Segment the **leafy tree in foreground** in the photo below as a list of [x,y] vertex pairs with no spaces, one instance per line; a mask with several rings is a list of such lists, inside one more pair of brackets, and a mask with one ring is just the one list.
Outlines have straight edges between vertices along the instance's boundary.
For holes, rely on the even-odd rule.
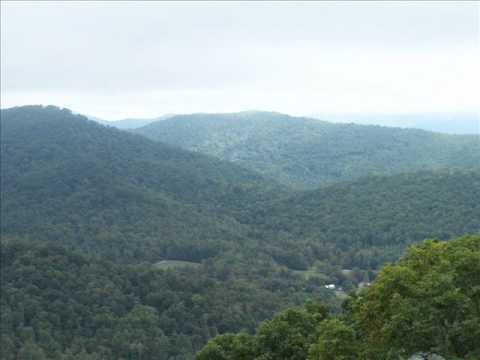
[[316,328],[327,316],[327,312],[326,308],[312,304],[307,304],[305,308],[301,310],[291,309],[285,311],[274,317],[271,321],[267,321],[260,325],[256,334],[256,341],[258,358],[263,360],[272,359],[283,359],[300,360],[305,359],[308,352],[309,347],[316,337]]
[[[248,338],[248,344],[256,349],[255,356],[250,359],[343,360],[371,360],[406,359],[413,355],[425,354],[429,356],[436,354],[448,359],[480,359],[480,267],[480,235],[475,235],[444,242],[429,240],[410,248],[407,253],[397,264],[385,266],[372,286],[345,301],[345,313],[338,317],[328,317],[325,311],[312,311],[312,305],[307,305],[304,310],[290,309],[261,324],[253,338]],[[228,352],[223,349],[233,349],[232,340],[239,341],[238,337],[232,335],[220,340],[214,338],[196,358],[200,360],[207,359],[208,351],[216,350],[224,356],[210,359],[241,360],[234,351]]]
[[411,247],[405,256],[395,265],[385,266],[374,284],[353,303],[352,315],[365,342],[365,357],[371,359],[398,358],[398,355],[407,356],[420,352],[433,352],[448,358],[478,358],[480,354],[480,282],[480,236],[470,236],[447,242],[429,240],[420,245]]
[[197,356],[197,360],[248,360],[253,359],[255,355],[253,337],[246,333],[242,332],[237,335],[231,334],[220,335],[209,342]]
[[318,332],[320,334],[317,342],[310,347],[308,360],[352,360],[357,359],[355,355],[357,350],[356,337],[354,329],[340,320],[335,318],[325,320],[319,325]]
[[217,337],[211,340],[197,355],[196,360],[249,360],[253,359],[264,360],[278,360],[282,359],[297,360],[306,359],[310,347],[317,337],[317,328],[328,316],[327,309],[320,304],[308,303],[303,309],[289,309],[276,315],[273,319],[262,323],[254,336],[243,333],[236,335],[230,334]]

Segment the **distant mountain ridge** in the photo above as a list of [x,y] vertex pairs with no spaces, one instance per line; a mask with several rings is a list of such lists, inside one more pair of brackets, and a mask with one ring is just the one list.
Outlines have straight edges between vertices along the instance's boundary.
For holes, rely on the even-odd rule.
[[[56,238],[71,245],[80,244],[82,248],[111,254],[113,244],[122,245],[114,252],[119,259],[140,258],[156,261],[163,259],[199,261],[240,245],[258,252],[258,241],[264,241],[261,251],[294,268],[304,266],[289,258],[293,253],[297,256],[311,244],[328,242],[328,247],[340,245],[346,239],[354,239],[363,234],[355,246],[388,246],[404,237],[399,247],[427,236],[447,237],[460,235],[462,230],[477,231],[476,223],[469,220],[479,209],[472,205],[480,195],[479,171],[450,169],[439,172],[425,171],[421,173],[370,176],[356,180],[343,179],[342,183],[306,192],[292,192],[254,172],[224,161],[149,140],[144,137],[101,125],[61,108],[31,106],[2,110],[2,234],[50,239]],[[448,215],[444,210],[435,217],[429,212],[437,200],[442,208],[449,206],[463,210],[462,221],[457,220],[457,225],[446,222]],[[369,226],[382,217],[386,224],[402,214],[396,225]],[[269,113],[274,119],[266,122],[292,122],[291,117]],[[424,207],[428,217],[407,218]],[[294,119],[294,129],[301,124],[311,125],[311,120]],[[416,235],[406,235],[418,223],[422,224]],[[310,253],[300,262],[311,263],[315,257]],[[257,131],[257,122],[253,120],[250,132]],[[387,233],[402,224],[408,228]],[[235,124],[236,116],[222,122]],[[329,128],[337,126],[325,122],[326,134]],[[357,221],[360,217],[369,219],[366,224]],[[240,115],[249,119],[252,113]]]
[[95,121],[103,125],[110,126],[120,129],[124,130],[135,129],[149,124],[153,122],[164,120],[174,116],[173,114],[167,114],[154,118],[129,118],[118,120],[109,121],[105,120],[92,116],[86,116],[91,120]]
[[480,137],[475,135],[446,135],[420,130],[349,124],[340,124],[271,112],[240,112],[242,113],[177,115],[163,121],[153,123],[134,130],[134,132],[155,140],[229,161],[258,172],[285,185],[298,189],[313,189],[318,187],[359,178],[370,175],[385,175],[422,170],[459,169],[480,169]]
[[453,112],[451,113],[374,113],[370,114],[366,113],[319,113],[310,115],[311,117],[337,123],[353,123],[363,125],[376,125],[394,127],[417,129],[448,134],[480,135],[480,114],[472,112]]
[[[422,130],[454,135],[480,135],[480,114],[472,112],[423,113],[315,113],[303,116],[309,118],[336,123],[350,123],[360,125],[372,125]],[[119,120],[107,121],[94,116],[86,116],[90,119],[98,122],[102,124],[116,127],[120,129],[135,129],[152,123],[170,118],[178,114],[166,114],[159,117],[153,118],[130,118]],[[254,110],[241,111],[242,114],[269,113],[268,111]]]
[[[329,283],[352,291],[358,283],[372,278],[383,263],[397,259],[406,246],[427,237],[447,238],[480,231],[480,172],[454,169],[373,176],[352,180],[340,176],[340,183],[308,191],[293,191],[252,171],[232,163],[151,140],[139,135],[102,125],[54,106],[25,106],[1,111],[1,183],[2,289],[2,318],[8,326],[2,327],[2,347],[15,358],[50,359],[99,359],[139,358],[139,348],[144,359],[190,359],[213,335],[251,330],[260,322],[288,306],[296,306],[308,300],[319,300],[335,309],[339,306],[336,293],[324,287]],[[289,136],[302,138],[311,131],[310,120],[306,119],[304,131],[299,134],[298,127],[304,120],[294,120],[281,116],[282,130],[290,129]],[[258,132],[257,121],[252,121],[249,135]],[[327,138],[332,124],[325,123],[322,134]],[[268,148],[251,146],[252,155],[259,148],[265,156]],[[239,116],[248,118],[259,113],[253,112]],[[224,125],[235,124],[230,115]],[[240,136],[232,134],[232,143]],[[268,113],[275,120],[279,114]]]

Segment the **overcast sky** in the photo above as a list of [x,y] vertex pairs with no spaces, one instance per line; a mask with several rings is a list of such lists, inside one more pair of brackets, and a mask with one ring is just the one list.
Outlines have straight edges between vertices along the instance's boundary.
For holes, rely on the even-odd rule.
[[306,114],[326,112],[412,112],[479,111],[480,11],[479,2],[249,2],[83,2],[1,2],[1,72],[2,108],[25,104],[54,104],[106,119],[129,117],[152,117],[167,113],[224,112],[255,109],[272,110],[294,114]]

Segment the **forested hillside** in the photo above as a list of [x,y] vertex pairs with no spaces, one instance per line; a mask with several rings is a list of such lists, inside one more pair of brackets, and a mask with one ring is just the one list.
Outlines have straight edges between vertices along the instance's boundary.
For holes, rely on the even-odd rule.
[[405,245],[429,237],[447,238],[480,230],[480,189],[479,172],[460,172],[418,173],[386,177],[370,177],[354,182],[292,195],[286,190],[255,173],[232,164],[151,141],[142,137],[99,125],[82,117],[54,107],[24,107],[2,111],[2,235],[55,241],[118,261],[138,261],[183,260],[197,262],[230,252],[236,258],[245,254],[262,253],[277,264],[296,270],[308,270],[319,260],[347,268],[375,269],[385,261],[397,258]]
[[318,1],[14,1],[0,0],[0,360],[480,360],[480,119],[478,111],[478,4],[472,1],[388,2]]
[[[334,294],[324,289],[322,283],[313,283],[276,264],[260,246],[252,228],[239,222],[251,208],[285,193],[284,189],[243,168],[211,158],[153,142],[142,137],[102,126],[60,108],[35,106],[1,110],[2,140],[2,214],[1,231],[3,248],[2,277],[2,315],[3,347],[10,357],[21,359],[108,358],[128,357],[132,359],[189,359],[212,335],[247,328],[253,329],[257,323],[283,308],[313,298],[323,298],[335,305]],[[78,298],[90,287],[95,294]],[[132,336],[130,325],[140,329]],[[127,323],[126,316],[138,325]],[[132,342],[123,343],[131,336]]]
[[265,178],[261,174],[231,163],[150,140],[144,137],[101,125],[58,107],[25,106],[1,111],[1,159],[2,311],[2,347],[11,359],[189,359],[213,336],[244,329],[250,332],[261,322],[280,310],[309,301],[321,301],[337,312],[347,292],[356,290],[359,284],[373,280],[384,262],[396,260],[408,245],[429,238],[445,239],[480,231],[480,172],[454,169],[368,177],[309,191],[294,191]]
[[164,121],[155,122],[134,131],[153,139],[227,160],[259,172],[283,184],[299,189],[311,189],[326,185],[373,175],[385,175],[422,170],[455,169],[480,169],[480,140],[478,135],[457,136],[440,134],[419,130],[348,124],[337,124],[306,118],[299,118],[277,113],[259,112],[243,112],[228,114],[199,114],[174,116]]
[[[364,178],[351,183],[334,185],[326,188],[296,194],[289,198],[271,203],[264,207],[259,207],[252,219],[259,227],[277,233],[287,233],[297,239],[304,239],[307,243],[318,244],[335,244],[335,251],[341,251],[336,257],[333,253],[329,257],[341,262],[348,268],[358,266],[362,268],[375,267],[397,258],[406,245],[431,237],[442,239],[448,239],[466,233],[480,233],[480,171],[474,172],[422,172],[402,174],[388,177],[382,176]],[[296,254],[304,254],[307,258],[313,256],[308,253],[309,246],[300,246]]]
[[441,242],[429,240],[420,245],[411,247],[406,254],[397,264],[385,266],[372,286],[345,301],[343,314],[335,317],[329,315],[326,308],[320,304],[308,303],[304,308],[287,310],[260,325],[253,336],[246,333],[222,335],[212,340],[197,356],[196,360],[236,360],[259,359],[294,360],[367,360],[406,359],[416,355],[423,359],[435,359],[440,355],[447,359],[477,360],[480,356],[480,259],[480,236],[469,236],[446,242]]
[[142,137],[99,125],[67,110],[49,107],[32,106],[2,110],[1,116],[2,136],[2,236],[18,236],[57,241],[81,247],[88,252],[97,253],[118,259],[157,260],[164,258],[198,261],[218,253],[227,241],[241,243],[248,231],[231,216],[281,193],[282,189],[258,175],[235,165],[147,140]]
[[170,270],[161,270],[147,263],[123,266],[101,259],[94,259],[51,243],[2,241],[1,351],[3,360],[33,360],[56,359],[61,360],[133,359],[154,360],[190,359],[210,338],[218,334],[246,329],[252,331],[258,322],[272,316],[274,312],[289,306],[297,305],[313,294],[333,304],[332,294],[318,286],[306,290],[305,285],[295,277],[285,272],[276,277],[265,267],[261,270],[266,277],[248,281],[234,277],[235,269],[224,264],[223,269],[210,261],[194,271],[189,268]]

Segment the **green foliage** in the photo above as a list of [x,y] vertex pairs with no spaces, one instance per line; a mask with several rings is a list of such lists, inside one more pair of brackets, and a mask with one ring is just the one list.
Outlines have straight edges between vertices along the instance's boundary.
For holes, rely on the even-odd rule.
[[228,334],[219,336],[211,340],[196,356],[196,360],[252,360],[255,356],[255,348],[254,338],[250,335],[246,333],[240,333],[236,335]]
[[261,324],[258,329],[255,337],[256,343],[256,349],[259,359],[266,360],[282,359],[301,360],[306,358],[309,348],[316,336],[316,327],[326,318],[327,314],[325,307],[319,306],[313,306],[311,305],[302,310],[290,309],[283,312],[274,317],[271,321],[267,321]]
[[[2,233],[4,237],[20,237],[34,240],[55,241],[94,256],[101,255],[117,262],[201,261],[231,254],[235,258],[263,255],[259,259],[273,259],[274,263],[295,270],[312,272],[317,261],[327,262],[327,273],[319,271],[318,278],[352,288],[357,281],[341,275],[340,270],[357,268],[363,271],[376,270],[386,261],[394,261],[408,244],[429,237],[444,239],[478,231],[480,227],[480,172],[462,172],[419,173],[386,177],[372,177],[323,189],[293,194],[249,171],[209,157],[177,149],[98,124],[54,107],[32,106],[2,110]],[[296,124],[297,120],[286,117],[281,122]],[[316,276],[309,276],[312,283]]]
[[349,124],[335,124],[313,119],[294,117],[278,113],[260,112],[243,112],[228,114],[199,114],[174,116],[168,119],[149,124],[134,131],[150,138],[233,162],[260,173],[283,184],[299,189],[313,189],[321,186],[355,179],[372,175],[387,175],[424,170],[455,169],[480,169],[480,143],[477,135],[463,136],[444,135],[420,130]]
[[[467,233],[478,233],[480,229],[480,172],[419,172],[386,177],[370,177],[350,183],[336,185],[321,189],[296,194],[286,199],[270,203],[258,209],[252,218],[255,224],[272,233],[283,232],[303,240],[303,247],[298,249],[296,254],[305,254],[306,263],[311,264],[311,254],[304,249],[315,249],[331,262],[335,258],[344,268],[377,269],[385,262],[396,260],[408,244],[418,242],[426,238],[448,239]],[[287,246],[282,246],[283,251],[290,252]],[[328,248],[327,244],[332,243],[336,246]],[[286,262],[282,257],[277,256],[281,262]],[[324,260],[317,256],[316,260]]]
[[46,360],[47,358],[44,353],[42,349],[35,344],[31,342],[27,342],[20,350],[18,353],[18,359],[21,360]]
[[[142,137],[102,126],[55,107],[33,106],[1,110],[2,145],[2,186],[1,190],[2,280],[1,344],[5,359],[36,358],[71,360],[123,359],[190,359],[211,337],[242,331],[246,333],[215,338],[200,354],[205,358],[250,359],[253,350],[259,359],[283,359],[327,356],[338,336],[342,345],[351,337],[350,328],[359,331],[356,321],[324,322],[325,311],[310,304],[303,309],[287,310],[259,327],[256,335],[251,335],[259,323],[285,308],[320,299],[338,313],[339,299],[362,282],[372,281],[383,262],[397,259],[407,244],[431,237],[442,239],[480,230],[480,172],[431,172],[367,178],[314,191],[293,193],[255,173],[227,162],[154,142]],[[453,314],[448,319],[450,346],[471,348],[479,326],[476,318],[459,320]],[[452,279],[446,275],[431,278],[436,289],[450,288],[442,297],[433,297],[439,310],[450,306],[464,315],[472,303],[452,287]],[[395,297],[393,308],[405,309],[401,316],[387,317],[392,329],[382,329],[385,340],[404,333],[405,323],[417,315],[405,299]],[[469,276],[470,282],[455,277],[455,284],[466,282],[461,289],[470,289],[474,304],[478,304],[475,255],[468,255],[456,271]],[[419,332],[428,346],[433,336],[424,329],[429,322],[419,324]],[[349,357],[349,346],[338,345],[336,356]],[[399,271],[406,281],[417,281],[411,270]],[[331,283],[345,290],[333,292],[323,286]],[[355,177],[353,172],[335,179]],[[380,346],[370,347],[384,356]],[[348,309],[357,309],[351,300]]]
[[303,309],[289,309],[276,315],[272,320],[263,322],[258,328],[254,336],[243,333],[236,335],[231,334],[215,337],[195,356],[195,360],[249,360],[253,359],[264,360],[305,360],[308,353],[308,349],[317,337],[317,326],[327,318],[327,309],[320,304],[308,303]]
[[1,229],[4,236],[12,235],[26,237],[34,236],[36,240],[58,241],[69,246],[82,247],[85,252],[106,256],[116,261],[158,261],[163,259],[197,261],[214,256],[226,246],[226,242],[246,242],[248,229],[236,220],[233,216],[282,192],[281,188],[258,175],[235,165],[147,140],[142,137],[102,126],[81,116],[73,115],[70,111],[53,107],[28,106],[1,110],[2,150],[2,217]]
[[480,236],[472,236],[446,242],[427,241],[420,245],[411,247],[405,256],[395,265],[386,266],[379,275],[373,286],[359,296],[354,303],[352,315],[357,323],[366,343],[366,348],[369,358],[385,359],[394,354],[406,356],[419,352],[433,352],[448,358],[466,358],[480,355],[480,346],[478,342],[480,335]]
[[[325,312],[311,312],[311,305],[306,305],[304,310],[293,309],[287,310],[260,325],[253,340],[248,338],[249,345],[253,342],[256,352],[254,359],[343,360],[366,360],[405,359],[417,354],[436,354],[448,359],[477,359],[480,355],[480,253],[480,235],[443,242],[428,240],[419,245],[410,247],[407,253],[397,264],[385,266],[372,286],[345,302],[345,313],[337,317],[327,317]],[[211,340],[206,348],[230,349],[235,336],[231,335],[220,343],[215,339]],[[233,355],[220,359],[236,359]]]
[[[260,273],[247,279],[233,266],[227,279],[220,277],[222,265],[211,260],[193,271],[188,267],[166,270],[157,269],[154,264],[124,265],[115,264],[107,260],[93,259],[50,243],[23,242],[16,240],[2,243],[1,254],[2,291],[1,304],[1,343],[6,359],[15,359],[19,356],[55,359],[109,359],[171,359],[190,358],[214,335],[244,330],[252,331],[259,322],[272,316],[274,312],[298,304],[306,298],[322,292],[321,287],[311,289],[311,294],[305,291],[304,284],[295,277],[266,272],[263,268]],[[242,345],[247,335],[242,335],[234,351],[242,354],[250,348]],[[275,279],[279,287],[274,289],[269,283]]]
[[358,346],[354,329],[350,326],[338,319],[327,319],[320,324],[317,331],[320,334],[317,341],[310,347],[309,352],[308,360],[355,360],[358,350]]

